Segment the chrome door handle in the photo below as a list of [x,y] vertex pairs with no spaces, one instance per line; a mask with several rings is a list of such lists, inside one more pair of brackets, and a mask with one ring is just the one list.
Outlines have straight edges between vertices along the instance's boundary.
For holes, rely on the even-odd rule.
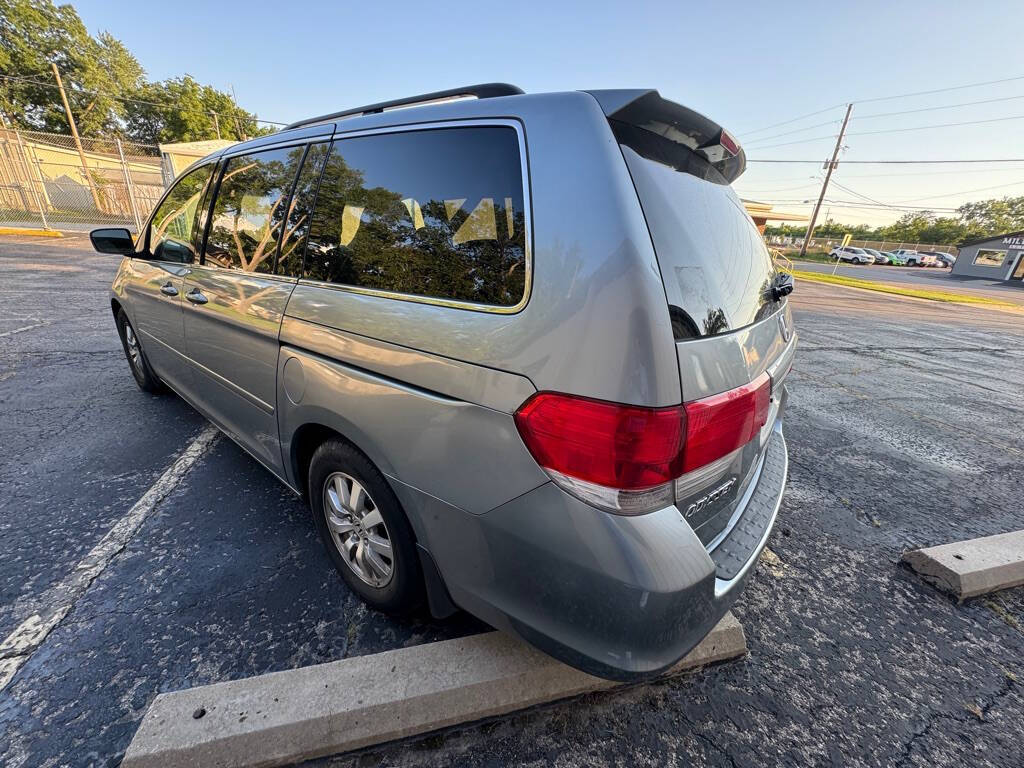
[[172,283],[168,282],[160,288],[161,293],[168,296],[178,296],[178,290],[174,287]]
[[198,305],[202,305],[208,303],[208,298],[197,289],[193,288],[192,290],[185,294],[185,298],[192,303]]

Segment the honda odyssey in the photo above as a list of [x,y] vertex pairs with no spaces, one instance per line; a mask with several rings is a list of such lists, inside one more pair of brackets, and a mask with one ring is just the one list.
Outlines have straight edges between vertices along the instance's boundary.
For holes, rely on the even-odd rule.
[[781,425],[796,342],[788,299],[793,279],[776,271],[761,236],[730,185],[745,168],[745,152],[719,124],[648,89],[526,94],[512,86],[491,83],[365,106],[298,122],[279,132],[222,149],[188,168],[169,188],[134,241],[128,230],[100,229],[91,234],[96,250],[122,255],[109,303],[133,376],[144,391],[174,390],[306,501],[335,567],[350,588],[377,610],[407,614],[423,606],[438,618],[462,609],[580,669],[611,679],[632,681],[666,670],[699,642],[735,601],[772,529],[784,490],[788,455]]

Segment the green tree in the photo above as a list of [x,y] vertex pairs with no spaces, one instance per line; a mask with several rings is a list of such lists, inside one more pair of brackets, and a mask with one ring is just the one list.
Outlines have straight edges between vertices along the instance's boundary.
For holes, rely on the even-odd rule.
[[235,139],[270,132],[258,128],[254,115],[236,107],[230,96],[209,86],[201,85],[188,76],[159,83],[146,83],[144,70],[134,56],[120,41],[105,32],[93,37],[70,4],[55,5],[53,0],[0,0],[0,72],[11,79],[0,80],[0,111],[8,121],[23,129],[68,133],[69,128],[50,65],[57,64],[78,129],[83,136],[125,136],[142,142],[199,140],[216,138],[217,134],[211,111],[217,111],[222,137]]
[[981,237],[1024,229],[1024,196],[986,200],[962,205],[957,210],[959,220],[970,232],[970,237]]
[[143,71],[137,60],[119,41],[104,33],[93,39],[71,5],[56,6],[49,0],[0,0],[0,71],[17,79],[0,81],[0,108],[8,119],[20,127],[66,133],[68,126],[50,64],[56,64],[66,81],[68,97],[80,131],[87,135],[109,132],[117,127],[119,118],[124,115],[123,104],[114,97],[131,93],[142,83]]
[[241,140],[271,132],[258,126],[255,116],[235,105],[231,96],[210,86],[200,84],[189,75],[178,78],[144,85],[137,91],[136,101],[126,103],[126,132],[133,140],[148,143],[206,140],[217,138],[218,126],[221,139]]

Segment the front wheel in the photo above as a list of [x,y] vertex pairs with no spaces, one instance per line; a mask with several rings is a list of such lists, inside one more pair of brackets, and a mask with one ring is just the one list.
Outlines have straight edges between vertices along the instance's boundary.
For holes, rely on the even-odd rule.
[[116,318],[116,323],[124,351],[134,377],[140,389],[147,392],[155,394],[160,393],[163,389],[162,384],[150,366],[143,350],[136,332],[123,309],[119,309]]
[[349,587],[373,608],[392,614],[409,615],[417,612],[424,603],[425,589],[412,531],[397,498],[383,476],[364,455],[343,440],[333,439],[325,442],[316,450],[310,464],[308,483],[310,504],[318,531],[336,569]]

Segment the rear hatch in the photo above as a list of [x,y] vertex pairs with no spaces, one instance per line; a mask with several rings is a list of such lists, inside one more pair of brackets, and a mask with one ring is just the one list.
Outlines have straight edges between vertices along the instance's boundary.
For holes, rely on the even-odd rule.
[[[604,110],[629,168],[651,235],[663,281],[674,334],[683,395],[689,413],[702,411],[691,404],[712,404],[703,411],[725,424],[730,403],[759,402],[754,429],[742,413],[735,416],[746,443],[736,446],[725,437],[721,450],[706,453],[706,461],[676,480],[676,505],[710,550],[725,533],[748,488],[756,481],[769,438],[784,401],[782,382],[792,362],[795,343],[788,303],[780,294],[780,279],[761,236],[730,184],[745,170],[744,151],[724,129],[706,118],[651,91],[592,91]],[[764,408],[765,386],[771,401]]]

